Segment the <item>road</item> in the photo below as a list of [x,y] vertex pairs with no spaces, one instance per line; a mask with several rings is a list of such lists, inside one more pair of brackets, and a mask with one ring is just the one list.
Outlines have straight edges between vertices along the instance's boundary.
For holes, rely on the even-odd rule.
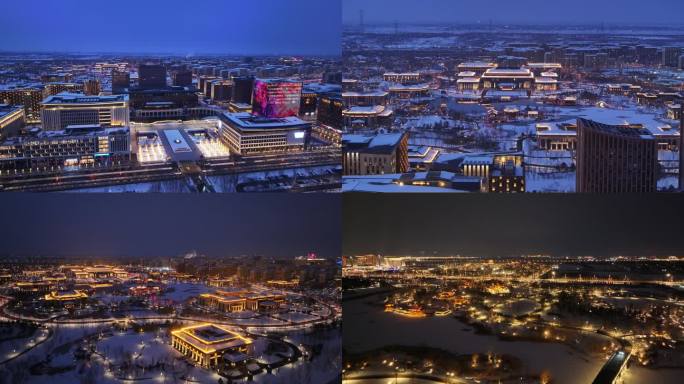
[[[31,174],[5,175],[0,178],[0,189],[7,191],[20,191],[41,192],[60,191],[74,189],[102,187],[111,185],[140,183],[179,179],[184,179],[187,175],[183,168],[170,163],[141,166],[135,165],[125,167],[101,169],[91,168],[69,173],[51,174]],[[339,149],[330,148],[313,151],[275,155],[265,155],[244,157],[239,159],[207,161],[198,163],[199,177],[272,171],[288,169],[342,164]]]
[[343,276],[348,277],[379,278],[389,280],[406,280],[426,278],[433,279],[439,279],[445,281],[450,280],[454,281],[461,280],[467,280],[482,281],[495,280],[515,282],[540,283],[567,284],[599,284],[622,285],[655,284],[670,286],[675,286],[683,284],[679,281],[661,280],[638,280],[588,277],[578,277],[574,278],[562,277],[552,277],[550,278],[540,277],[544,273],[527,276],[487,275],[474,276],[454,275],[441,275],[426,273],[394,273],[355,271],[348,271],[343,271]]

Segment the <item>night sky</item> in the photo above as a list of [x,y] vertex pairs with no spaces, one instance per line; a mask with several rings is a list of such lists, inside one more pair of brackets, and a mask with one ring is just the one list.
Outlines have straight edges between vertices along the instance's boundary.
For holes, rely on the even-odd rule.
[[359,10],[363,8],[365,23],[402,22],[432,22],[441,23],[458,22],[472,24],[478,23],[498,22],[529,24],[544,23],[584,24],[604,22],[608,24],[621,23],[660,24],[675,23],[679,25],[684,24],[684,0],[623,0],[607,1],[585,0],[556,1],[542,0],[491,0],[483,2],[462,0],[343,0],[343,19],[345,24],[357,25],[359,21]]
[[495,257],[528,254],[548,254],[556,256],[604,256],[627,255],[639,256],[662,255],[684,255],[684,195],[617,195],[611,196],[589,195],[471,195],[414,194],[388,195],[345,194],[343,202],[343,254],[350,255],[376,252],[389,255],[426,255],[434,254]]
[[0,15],[0,51],[41,51],[155,53],[174,53],[183,55],[208,53],[250,55],[266,54],[321,55],[340,55],[341,0],[270,0],[242,1],[214,0],[119,0],[115,1],[99,0],[3,0]]
[[258,255],[289,258],[316,251],[320,257],[335,258],[340,256],[341,206],[339,194],[250,194],[190,195],[158,194],[134,195],[108,194],[3,194],[1,200],[3,209],[0,218],[0,254],[20,256],[116,256],[133,257],[182,255],[192,250],[210,256]]

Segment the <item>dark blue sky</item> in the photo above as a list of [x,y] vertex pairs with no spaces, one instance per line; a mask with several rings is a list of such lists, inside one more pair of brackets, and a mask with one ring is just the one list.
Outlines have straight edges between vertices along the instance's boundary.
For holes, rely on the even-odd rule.
[[153,0],[3,0],[0,15],[0,51],[57,51],[155,53],[170,52],[182,54],[219,53],[254,55],[263,54],[340,55],[341,13],[341,0]]
[[359,9],[363,9],[366,23],[381,22],[462,22],[471,24],[488,21],[518,23],[554,23],[577,24],[605,22],[610,23],[684,24],[684,0],[569,0],[565,1],[553,0],[493,0],[483,1],[461,0],[343,0],[343,19],[345,24],[359,24]]
[[289,258],[315,251],[322,257],[339,258],[341,246],[341,196],[337,194],[220,194],[199,196],[188,194],[38,194],[2,194],[3,213],[0,217],[0,255],[32,256],[129,256],[134,257],[157,256],[175,256],[194,250],[209,256],[238,256],[242,254]]

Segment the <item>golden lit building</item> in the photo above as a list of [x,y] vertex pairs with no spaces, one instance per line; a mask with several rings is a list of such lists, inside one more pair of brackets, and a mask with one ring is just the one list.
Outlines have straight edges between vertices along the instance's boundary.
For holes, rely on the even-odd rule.
[[504,285],[500,283],[494,283],[485,288],[486,291],[491,294],[495,295],[502,294],[506,294],[510,293],[510,292],[509,288]]
[[220,290],[213,293],[204,293],[199,296],[199,300],[202,305],[218,310],[226,312],[236,312],[248,310],[252,311],[271,310],[285,301],[284,295],[278,294],[264,294],[247,291],[222,291]]
[[173,348],[190,358],[194,363],[205,368],[215,367],[219,364],[219,360],[226,352],[233,352],[246,353],[252,340],[221,326],[207,323],[203,324],[185,327],[171,332]]
[[104,265],[97,265],[95,266],[66,266],[61,268],[69,275],[77,279],[88,279],[111,278],[127,279],[128,273],[125,269],[117,267]]
[[60,302],[69,301],[77,301],[82,299],[86,299],[88,296],[85,292],[78,290],[67,290],[63,291],[52,291],[44,296],[45,301],[62,301]]

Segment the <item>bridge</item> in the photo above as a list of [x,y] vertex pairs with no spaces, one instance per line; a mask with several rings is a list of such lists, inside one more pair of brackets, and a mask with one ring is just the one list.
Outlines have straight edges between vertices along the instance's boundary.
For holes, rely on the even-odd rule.
[[614,353],[608,361],[604,365],[592,383],[593,384],[616,384],[624,370],[631,355],[629,351],[621,350]]

